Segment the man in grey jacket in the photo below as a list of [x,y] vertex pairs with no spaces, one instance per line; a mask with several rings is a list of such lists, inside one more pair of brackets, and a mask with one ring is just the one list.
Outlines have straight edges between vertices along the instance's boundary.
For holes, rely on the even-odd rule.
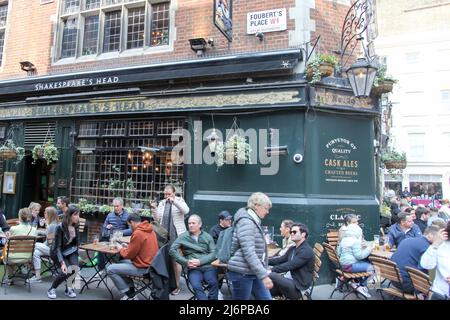
[[231,254],[231,258],[228,262],[228,275],[233,287],[232,296],[232,300],[249,300],[253,292],[255,300],[271,300],[272,298],[269,290],[273,287],[272,281],[269,277],[267,247],[263,231],[261,227],[261,221],[268,214],[272,204],[268,196],[263,193],[258,192],[252,194],[248,200],[247,207],[239,209],[235,215],[235,231],[233,235]]

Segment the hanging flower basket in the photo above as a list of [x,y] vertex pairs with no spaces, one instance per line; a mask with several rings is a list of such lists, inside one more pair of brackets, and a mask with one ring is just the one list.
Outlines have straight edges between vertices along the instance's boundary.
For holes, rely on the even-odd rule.
[[[321,62],[319,66],[319,69],[321,77],[327,77],[333,75],[334,71],[334,67],[331,63],[327,62]],[[312,79],[314,74],[314,69],[310,67],[308,67],[307,70],[307,77],[308,79]]]
[[373,86],[372,91],[373,94],[377,96],[378,96],[385,93],[389,93],[393,91],[393,86],[395,82],[391,80],[384,80],[377,85],[378,86]]
[[48,165],[58,160],[58,151],[51,140],[48,141],[41,145],[37,145],[33,148],[32,152],[33,164],[35,164],[36,160],[40,159],[44,159],[46,160]]
[[407,165],[407,161],[405,160],[390,160],[392,161],[386,160],[388,161],[384,161],[384,166],[385,164],[386,169],[405,169]]
[[0,152],[0,159],[5,159],[3,160],[10,159],[15,159],[17,156],[17,154],[15,150],[13,149],[1,149]]
[[225,142],[218,142],[215,152],[215,160],[217,167],[221,167],[225,164],[242,164],[251,163],[250,155],[252,150],[249,143],[247,143],[245,136],[242,136],[238,127],[235,118],[232,128],[234,130],[232,134],[227,138]]

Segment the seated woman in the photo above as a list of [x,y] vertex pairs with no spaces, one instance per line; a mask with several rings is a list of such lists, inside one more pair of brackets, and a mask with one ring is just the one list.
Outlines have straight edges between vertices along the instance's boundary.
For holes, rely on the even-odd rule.
[[26,281],[32,283],[41,282],[41,256],[50,256],[50,246],[53,241],[55,235],[55,231],[58,224],[58,217],[57,212],[55,208],[50,206],[45,209],[44,213],[44,217],[46,222],[45,224],[47,227],[45,231],[46,240],[44,243],[36,242],[34,254],[33,259],[33,263],[35,271],[35,275]]
[[32,219],[31,223],[34,227],[38,227],[39,223],[39,214],[41,207],[41,205],[40,204],[35,202],[31,202],[28,208],[30,211],[32,215]]
[[[374,268],[369,262],[365,260],[370,254],[372,246],[369,246],[363,249],[362,240],[362,230],[357,224],[350,224],[342,231],[342,240],[338,243],[336,251],[341,265],[344,271],[356,273],[357,272],[373,272]],[[367,280],[366,278],[359,284],[352,282],[349,284],[360,293],[368,298],[371,297],[366,286]]]
[[[23,208],[19,210],[18,219],[19,217],[19,224],[10,228],[10,236],[37,236],[37,228],[32,226],[32,214],[28,208]],[[6,278],[3,284],[11,285],[12,283],[11,279],[10,279],[13,272],[13,267],[8,265],[6,267]],[[25,255],[21,253],[14,254],[14,259],[22,258],[22,257],[18,255]],[[26,256],[23,257],[25,260],[28,257]]]
[[283,235],[282,245],[282,249],[278,252],[277,256],[281,256],[285,254],[288,250],[290,247],[295,246],[295,242],[293,241],[292,241],[290,233],[291,232],[291,228],[294,222],[291,220],[283,220],[281,223],[280,230],[282,237]]
[[358,225],[358,219],[357,215],[353,214],[346,214],[344,217],[344,224],[340,227],[339,231],[339,235],[338,242],[342,239],[342,235],[343,233],[349,225],[353,224]]

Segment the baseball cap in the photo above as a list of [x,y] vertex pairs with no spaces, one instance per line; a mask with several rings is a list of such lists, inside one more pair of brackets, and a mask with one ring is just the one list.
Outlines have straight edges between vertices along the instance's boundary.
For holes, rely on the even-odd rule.
[[232,216],[228,211],[225,210],[219,213],[219,219],[225,219],[232,220],[233,217]]

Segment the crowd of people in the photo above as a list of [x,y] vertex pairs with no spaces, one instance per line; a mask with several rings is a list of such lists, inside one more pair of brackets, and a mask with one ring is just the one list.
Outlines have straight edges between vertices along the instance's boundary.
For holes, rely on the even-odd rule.
[[[113,200],[113,211],[107,215],[101,229],[101,241],[108,241],[114,230],[120,230],[124,236],[131,236],[129,244],[116,242],[117,255],[112,260],[100,253],[98,257],[99,278],[109,278],[125,300],[137,299],[132,277],[145,275],[161,247],[161,230],[164,230],[163,242],[167,248],[171,276],[167,289],[173,296],[180,293],[180,275],[186,278],[198,300],[214,300],[222,298],[220,290],[223,280],[218,274],[223,271],[213,264],[218,261],[219,253],[228,243],[229,257],[226,261],[220,261],[222,269],[224,264],[233,300],[269,300],[279,296],[289,299],[301,299],[313,284],[315,254],[308,241],[310,233],[306,224],[285,219],[281,221],[280,230],[282,245],[277,255],[269,258],[267,238],[262,227],[263,221],[272,207],[272,201],[266,194],[259,192],[251,194],[245,206],[237,210],[234,215],[225,210],[218,213],[218,223],[207,232],[203,227],[202,217],[192,213],[183,198],[177,196],[175,188],[168,184],[164,190],[164,199],[157,204],[152,202],[153,221],[144,221],[138,213],[127,212],[120,197]],[[434,299],[447,297],[450,280],[450,254],[448,236],[450,222],[445,207],[445,199],[441,211],[411,204],[407,193],[403,199],[389,198],[391,217],[381,232],[386,233],[385,241],[396,250],[391,259],[399,266],[403,282],[393,284],[408,293],[414,293],[414,288],[406,270],[407,265],[422,270],[437,268],[432,290]],[[0,225],[6,239],[14,235],[44,236],[46,241],[36,243],[33,259],[34,275],[26,280],[30,283],[42,282],[41,257],[50,257],[58,271],[47,293],[48,298],[55,299],[60,284],[66,282],[65,295],[75,299],[76,293],[73,284],[79,270],[79,208],[70,204],[66,197],[59,197],[56,204],[57,208],[45,207],[43,220],[39,218],[40,205],[36,203],[19,210],[19,224],[10,228],[7,224],[4,215],[0,213]],[[344,223],[340,229],[336,251],[344,272],[364,272],[372,276],[349,281],[354,290],[366,297],[371,297],[367,285],[375,271],[368,258],[376,244],[366,241],[356,215],[349,214],[344,217]],[[6,262],[5,284],[12,285],[12,268]],[[230,230],[228,242],[223,240],[226,230]],[[337,277],[335,285],[342,285],[344,279]]]

